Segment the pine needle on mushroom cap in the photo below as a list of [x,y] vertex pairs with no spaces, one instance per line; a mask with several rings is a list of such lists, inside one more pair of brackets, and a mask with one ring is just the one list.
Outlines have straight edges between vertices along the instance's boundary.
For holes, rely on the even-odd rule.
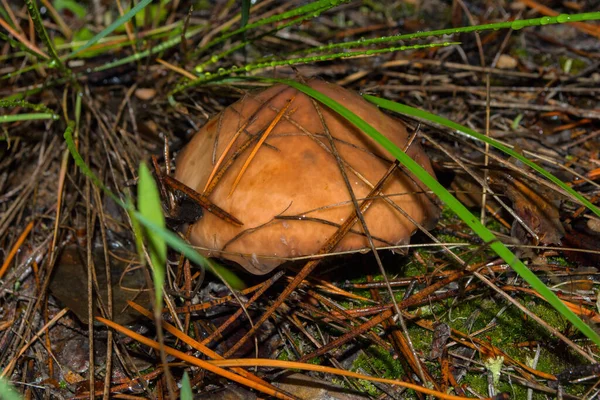
[[[207,196],[215,204],[241,219],[245,225],[238,227],[207,214],[193,226],[190,239],[193,244],[215,250],[209,254],[235,261],[250,272],[257,274],[267,273],[282,263],[282,259],[314,254],[353,211],[350,197],[315,105],[309,97],[285,85],[277,85],[256,94],[248,95],[223,111],[223,115],[211,119],[194,137],[178,157],[175,177],[183,183]],[[380,145],[331,110],[318,105],[345,166],[352,188],[359,199],[365,196],[386,172],[393,159]],[[409,136],[403,123],[385,114],[353,92],[336,85],[312,79],[308,85],[344,105],[393,141],[400,148],[406,148]],[[414,220],[430,229],[438,219],[439,211],[431,198],[414,178],[399,170],[383,189],[383,193]],[[366,211],[365,218],[377,246],[407,243],[416,226],[381,197]],[[367,247],[367,240],[358,224],[337,246],[336,251],[346,251]],[[433,175],[431,165],[421,146],[416,141],[409,146],[407,153]]]

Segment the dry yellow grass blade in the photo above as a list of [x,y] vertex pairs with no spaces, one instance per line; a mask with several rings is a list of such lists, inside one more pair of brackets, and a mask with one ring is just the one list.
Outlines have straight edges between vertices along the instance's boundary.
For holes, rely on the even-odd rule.
[[171,70],[191,80],[193,80],[197,79],[197,77],[191,73],[182,68],[176,66],[162,59],[158,58],[157,57],[156,61]]
[[294,95],[287,103],[277,114],[273,120],[265,131],[252,151],[245,162],[240,171],[234,182],[230,191],[229,196],[234,192],[248,166],[252,160],[255,156],[259,149],[272,131],[281,119],[291,104],[294,100],[296,96]]
[[224,159],[239,136],[248,125],[252,119],[247,119],[242,125],[236,132],[230,141],[217,161],[205,185],[203,193],[206,192],[215,175],[220,167]]

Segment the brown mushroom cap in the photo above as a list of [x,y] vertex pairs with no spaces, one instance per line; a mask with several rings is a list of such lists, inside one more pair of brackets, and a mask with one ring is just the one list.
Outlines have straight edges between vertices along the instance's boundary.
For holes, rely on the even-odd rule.
[[[343,221],[354,213],[350,196],[330,147],[321,120],[311,99],[297,90],[284,85],[277,85],[256,94],[246,96],[209,121],[192,139],[177,159],[176,179],[202,194],[216,163],[244,122],[248,124],[228,151],[220,168],[238,152],[238,156],[222,176],[211,193],[207,193],[210,201],[244,222],[242,227],[235,226],[207,212],[192,228],[190,239],[194,245],[215,250],[204,253],[235,261],[250,272],[257,274],[267,273],[290,257],[315,254]],[[319,106],[340,155],[347,164],[346,171],[357,199],[365,197],[371,189],[363,179],[375,186],[389,167],[394,158],[372,139],[334,112],[323,106]],[[308,85],[349,108],[402,149],[407,145],[408,135],[404,123],[387,115],[355,93],[333,84],[312,79]],[[439,212],[438,208],[415,180],[404,171],[398,170],[383,188],[383,193],[415,220],[429,229],[436,223]],[[383,199],[377,199],[365,214],[366,222],[377,246],[406,243],[416,229],[415,225]],[[239,148],[252,137],[260,136],[293,97],[286,114],[275,126],[250,163],[234,191],[230,194],[234,182],[257,140],[240,153]],[[334,250],[341,251],[360,249],[369,245],[358,222]],[[427,156],[419,144],[414,141],[406,152],[430,173],[434,174]],[[278,216],[297,216],[305,219],[277,219]]]

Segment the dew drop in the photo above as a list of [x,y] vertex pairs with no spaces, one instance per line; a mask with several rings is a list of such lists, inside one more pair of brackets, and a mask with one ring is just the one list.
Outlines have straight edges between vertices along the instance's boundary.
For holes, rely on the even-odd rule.
[[570,15],[565,14],[561,14],[557,16],[557,22],[562,23],[569,22],[571,19]]
[[516,20],[518,21],[513,21],[511,24],[511,29],[515,30],[519,30],[525,27],[525,22],[521,20]]
[[543,25],[547,25],[552,22],[552,18],[550,17],[543,17],[542,19],[541,17],[540,24]]

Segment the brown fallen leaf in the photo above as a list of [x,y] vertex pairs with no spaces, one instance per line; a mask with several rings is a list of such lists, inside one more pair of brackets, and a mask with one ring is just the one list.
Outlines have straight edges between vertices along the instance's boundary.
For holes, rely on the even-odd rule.
[[522,226],[516,220],[513,224],[511,235],[519,239],[523,242],[532,242],[537,245],[538,244],[548,245],[553,244],[561,244],[561,239],[565,236],[565,231],[559,216],[559,211],[557,207],[559,200],[553,193],[532,182],[519,179],[505,173],[501,174],[496,173],[491,175],[492,184],[500,189],[512,202],[512,207],[521,220],[529,227],[531,231],[537,235],[537,240],[529,237]]

